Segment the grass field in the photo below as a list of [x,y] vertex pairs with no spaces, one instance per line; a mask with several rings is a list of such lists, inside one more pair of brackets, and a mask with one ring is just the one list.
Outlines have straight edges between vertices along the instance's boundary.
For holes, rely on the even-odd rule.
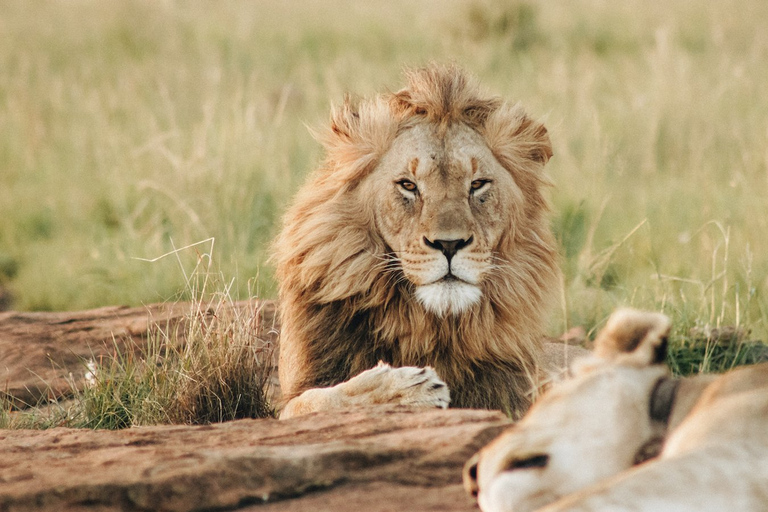
[[[0,2],[0,287],[10,291],[16,310],[59,310],[184,299],[185,270],[202,254],[212,255],[216,271],[234,280],[232,290],[238,297],[273,297],[275,288],[266,258],[268,242],[276,232],[282,210],[304,176],[322,156],[306,127],[324,123],[330,105],[349,91],[364,95],[399,87],[402,66],[452,60],[477,75],[487,89],[525,105],[532,114],[546,121],[556,152],[547,169],[552,179],[553,226],[561,243],[565,278],[562,306],[551,321],[553,334],[576,324],[595,329],[615,306],[625,304],[664,311],[673,317],[681,342],[707,340],[712,327],[731,326],[735,343],[768,338],[768,36],[768,3],[761,0],[726,0],[705,5],[692,0],[657,2],[596,0],[533,2],[522,1],[358,2],[352,0],[271,2],[102,2],[77,0],[30,3],[14,0]],[[175,255],[148,262],[172,250],[208,240]]]

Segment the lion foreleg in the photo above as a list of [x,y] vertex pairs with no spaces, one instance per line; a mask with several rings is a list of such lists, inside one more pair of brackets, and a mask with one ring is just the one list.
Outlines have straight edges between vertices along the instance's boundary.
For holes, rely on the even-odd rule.
[[333,387],[309,389],[288,402],[281,413],[280,418],[284,419],[313,412],[357,406],[389,404],[419,407],[428,407],[446,408],[450,401],[450,394],[447,386],[438,376],[432,368],[405,367],[395,368],[380,362],[376,367],[369,369],[352,378]]

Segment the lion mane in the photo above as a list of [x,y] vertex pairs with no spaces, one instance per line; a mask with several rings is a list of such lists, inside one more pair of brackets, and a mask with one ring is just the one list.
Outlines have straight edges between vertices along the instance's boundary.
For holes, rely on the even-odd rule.
[[[406,72],[407,85],[403,90],[355,102],[347,97],[342,105],[332,109],[330,126],[316,135],[327,153],[324,161],[300,190],[284,218],[284,228],[273,245],[282,325],[279,371],[285,401],[310,388],[335,385],[383,361],[396,366],[432,366],[451,389],[451,406],[500,409],[516,416],[529,407],[532,389],[538,386],[543,317],[559,285],[555,245],[548,224],[548,206],[542,190],[549,184],[542,167],[553,154],[545,126],[531,119],[522,108],[481,93],[475,83],[454,66],[432,65]],[[484,283],[481,300],[465,313],[445,317],[426,310],[413,296],[413,287],[394,267],[381,264],[393,253],[381,236],[369,198],[362,193],[360,183],[372,172],[397,136],[416,123],[431,123],[443,132],[454,123],[463,123],[479,134],[492,153],[523,193],[517,222],[506,228],[493,254],[500,263]]]

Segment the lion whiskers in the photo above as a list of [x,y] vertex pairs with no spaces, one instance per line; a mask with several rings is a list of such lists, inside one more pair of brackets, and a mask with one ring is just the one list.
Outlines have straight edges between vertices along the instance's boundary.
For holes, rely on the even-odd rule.
[[402,271],[402,264],[400,260],[396,255],[389,253],[377,254],[370,252],[369,253],[374,259],[379,260],[369,269],[368,274],[375,273],[385,274],[385,287],[396,286],[407,281]]

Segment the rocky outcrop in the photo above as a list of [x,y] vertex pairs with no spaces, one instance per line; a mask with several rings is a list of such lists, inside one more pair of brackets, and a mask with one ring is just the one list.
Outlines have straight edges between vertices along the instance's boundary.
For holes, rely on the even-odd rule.
[[[0,391],[16,406],[22,408],[39,404],[41,400],[62,398],[71,394],[73,386],[81,386],[86,370],[85,362],[91,359],[98,361],[100,357],[113,355],[117,351],[124,354],[143,349],[152,330],[158,328],[171,329],[185,318],[192,306],[188,303],[156,304],[138,308],[120,307],[108,307],[78,312],[0,312]],[[265,326],[273,326],[275,321],[275,303],[266,301],[260,303],[242,302],[231,305],[240,308],[257,308]],[[274,329],[265,329],[264,336],[275,338]]]
[[[461,469],[467,458],[509,424],[500,412],[469,410],[415,410],[404,408],[371,408],[309,415],[285,421],[271,419],[245,420],[202,426],[168,426],[136,427],[115,431],[56,428],[45,430],[0,430],[0,512],[53,511],[181,511],[244,510],[285,511],[469,511],[477,508],[461,487]],[[41,398],[63,398],[84,381],[85,361],[104,355],[142,349],[154,326],[182,325],[190,305],[180,304],[132,308],[112,307],[76,313],[0,313],[0,373],[6,397],[19,407],[37,403]],[[239,303],[230,307],[245,308],[257,307],[261,325],[274,326],[274,303]],[[275,329],[268,328],[261,335],[274,338]]]
[[49,510],[148,511],[258,510],[275,511],[398,511],[413,510],[470,511],[475,506],[461,487],[461,467],[474,451],[498,434],[509,422],[501,413],[475,410],[412,410],[401,408],[373,408],[343,412],[315,414],[288,420],[243,420],[206,426],[174,426],[136,427],[119,431],[94,431],[57,428],[43,431],[0,430],[0,510],[10,512]]

